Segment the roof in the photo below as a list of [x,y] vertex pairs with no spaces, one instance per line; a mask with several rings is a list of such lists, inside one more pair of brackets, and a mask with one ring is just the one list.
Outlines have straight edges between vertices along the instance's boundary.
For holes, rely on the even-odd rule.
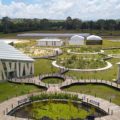
[[78,35],[82,36],[87,37],[91,34],[88,33],[25,33],[21,34],[17,34],[18,37],[72,37],[74,35]]
[[87,40],[102,40],[102,38],[100,36],[92,35],[88,37],[87,36]]
[[44,39],[40,39],[36,41],[62,41],[59,39],[52,39],[46,38]]
[[5,43],[9,43],[8,44],[13,42],[14,43],[18,42],[18,39],[0,39],[0,41],[4,41]]
[[2,41],[0,41],[0,60],[12,60],[25,61],[31,61],[29,62],[35,61],[33,59],[27,56],[12,46]]
[[71,40],[84,40],[84,37],[79,35],[75,35],[71,37]]

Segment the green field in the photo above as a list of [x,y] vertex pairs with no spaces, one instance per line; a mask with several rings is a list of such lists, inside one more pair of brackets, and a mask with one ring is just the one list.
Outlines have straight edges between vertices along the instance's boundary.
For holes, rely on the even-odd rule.
[[105,50],[105,53],[110,54],[120,54],[120,49],[114,49],[110,50]]
[[58,71],[58,69],[52,66],[52,60],[44,59],[39,59],[35,61],[35,74],[36,76],[40,74],[44,74],[53,73]]
[[0,102],[4,101],[5,100],[9,99],[13,97],[22,95],[35,92],[39,92],[43,91],[43,89],[39,87],[39,88],[35,86],[31,85],[19,84],[17,84],[6,82],[2,83],[0,83]]
[[62,89],[65,91],[77,92],[80,93],[87,94],[95,96],[96,94],[96,96],[104,99],[109,100],[111,99],[112,102],[117,104],[120,105],[120,91],[103,85],[101,85],[95,84],[97,85],[93,84],[95,85],[91,84],[87,84],[85,85],[73,85],[69,87]]

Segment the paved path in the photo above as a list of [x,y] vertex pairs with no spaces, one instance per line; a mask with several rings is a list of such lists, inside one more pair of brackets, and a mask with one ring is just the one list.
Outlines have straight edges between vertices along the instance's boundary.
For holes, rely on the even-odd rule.
[[[77,94],[79,98],[83,100],[83,101],[93,105],[97,107],[98,107],[104,111],[110,115],[108,115],[104,117],[94,119],[97,120],[120,120],[120,106],[117,105],[106,100],[96,97],[89,95],[83,94],[72,92],[67,92],[61,91],[60,87],[61,88],[75,83],[99,83],[108,85],[114,87],[118,89],[120,89],[120,85],[117,84],[109,81],[106,82],[105,80],[93,80],[95,79],[89,80],[73,80],[73,78],[67,77],[66,78],[64,82],[59,84],[46,84],[39,80],[39,77],[33,77],[35,78],[19,79],[13,79],[11,82],[23,83],[34,84],[38,86],[41,86],[47,88],[47,91],[43,93],[49,93],[60,92],[68,94]],[[23,103],[28,101],[28,98],[31,94],[27,95],[25,95],[13,98],[3,102],[0,105],[0,119],[3,120],[26,120],[28,119],[17,118],[7,115],[6,114],[10,111],[17,106]],[[42,93],[35,93],[31,95],[37,95]],[[21,102],[19,104],[19,101],[23,101]]]
[[70,50],[68,50],[67,53],[72,54],[85,55],[89,54],[87,55],[93,55],[100,54],[104,53],[104,50],[102,50],[99,52],[80,52],[82,53],[78,52],[73,52]]

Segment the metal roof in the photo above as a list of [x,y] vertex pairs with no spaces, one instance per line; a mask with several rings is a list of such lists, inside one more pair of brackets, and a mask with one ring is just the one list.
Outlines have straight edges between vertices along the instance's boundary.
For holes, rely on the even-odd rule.
[[102,40],[102,38],[100,36],[92,35],[88,37],[87,36],[87,40]]
[[85,37],[87,37],[91,34],[87,33],[25,33],[21,34],[17,34],[18,37],[72,37],[74,35],[79,35]]
[[72,36],[70,40],[83,40],[86,39],[82,36],[78,35],[73,35],[75,36]]
[[0,59],[3,60],[11,60],[24,61],[31,61],[29,62],[35,61],[33,59],[27,56],[20,51],[15,48],[12,46],[2,41],[0,41]]
[[62,40],[58,39],[52,39],[47,38],[43,39],[40,39],[36,41],[45,41],[46,43],[46,41],[50,42],[51,41],[52,42],[57,41],[55,42],[60,42]]

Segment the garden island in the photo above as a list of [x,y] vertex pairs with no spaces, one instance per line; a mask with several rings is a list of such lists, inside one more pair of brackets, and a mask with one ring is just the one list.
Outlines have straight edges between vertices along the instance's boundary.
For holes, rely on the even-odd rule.
[[[53,21],[45,19],[40,20],[22,19],[11,19],[7,17],[3,17],[0,21],[0,90],[0,120],[119,120],[120,118],[120,39],[120,35],[119,31],[111,31],[112,28],[107,28],[98,24],[96,30],[91,31],[92,28],[87,29],[83,28],[85,23],[91,25],[89,22],[83,22],[78,19],[73,19],[70,17],[63,21]],[[78,29],[76,25],[80,25],[81,23],[82,27]],[[107,21],[108,25],[111,26],[111,21]],[[94,23],[94,28],[98,21]],[[21,25],[25,26],[25,28],[21,28]],[[116,29],[117,26],[113,28]],[[106,23],[106,20],[103,21]],[[71,29],[71,25],[73,26]]]

